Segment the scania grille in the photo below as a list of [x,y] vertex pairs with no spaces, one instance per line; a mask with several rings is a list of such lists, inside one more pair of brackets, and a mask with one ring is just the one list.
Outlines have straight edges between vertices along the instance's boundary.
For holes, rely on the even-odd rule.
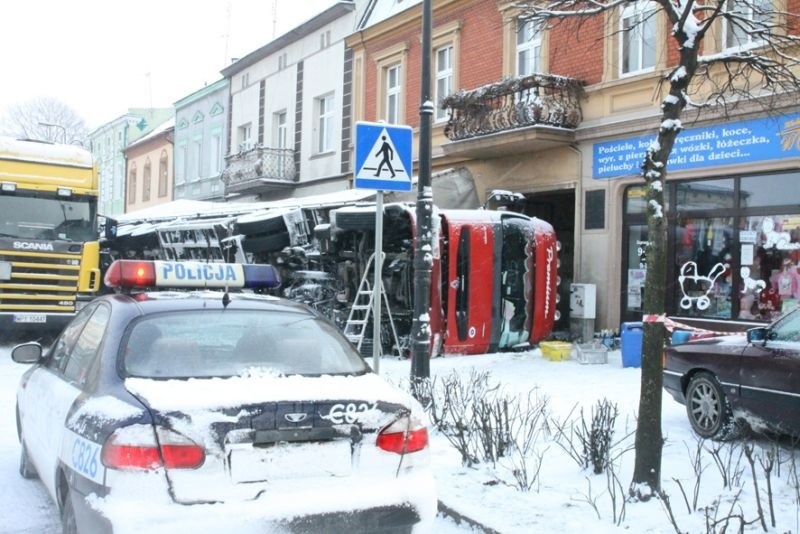
[[0,261],[10,264],[10,279],[0,280],[0,312],[27,312],[72,313],[75,309],[76,294],[78,286],[81,254],[35,252],[0,250]]

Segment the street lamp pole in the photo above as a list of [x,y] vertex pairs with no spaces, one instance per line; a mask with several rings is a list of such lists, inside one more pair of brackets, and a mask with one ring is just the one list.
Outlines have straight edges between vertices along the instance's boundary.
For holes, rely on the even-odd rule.
[[66,144],[67,142],[67,132],[66,128],[62,125],[54,123],[44,122],[37,123],[41,126],[59,128],[61,131],[63,135],[63,143]]
[[419,132],[418,195],[416,206],[416,240],[413,264],[414,268],[414,314],[411,333],[412,355],[411,380],[429,378],[430,370],[431,331],[430,326],[430,293],[433,258],[432,237],[432,216],[433,204],[431,182],[431,126],[434,107],[431,97],[431,43],[432,21],[432,0],[423,0],[422,11],[421,80],[420,128]]

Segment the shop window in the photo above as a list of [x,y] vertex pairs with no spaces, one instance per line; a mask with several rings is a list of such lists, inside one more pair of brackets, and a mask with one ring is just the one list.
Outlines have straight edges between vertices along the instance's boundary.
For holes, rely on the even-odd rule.
[[740,182],[740,207],[778,206],[787,204],[792,202],[787,197],[787,192],[796,190],[800,181],[800,171],[782,174],[763,176],[757,176],[743,177]]
[[675,273],[677,280],[675,286],[675,301],[677,305],[677,313],[683,316],[732,319],[732,280],[734,227],[732,217],[719,217],[717,218],[679,218],[673,228],[675,239]]
[[643,310],[643,298],[646,275],[646,260],[647,250],[650,243],[648,239],[648,230],[646,224],[635,224],[627,228],[627,264],[625,284],[626,288],[623,317],[630,320],[637,316],[641,317]]
[[729,209],[734,207],[734,179],[723,179],[721,180],[707,180],[677,183],[676,188],[676,207],[678,211],[687,210],[694,210]]
[[797,306],[800,301],[800,273],[797,268],[800,263],[800,214],[784,215],[752,216],[743,219],[739,233],[740,249],[740,272],[741,282],[739,319],[773,320],[783,313]]

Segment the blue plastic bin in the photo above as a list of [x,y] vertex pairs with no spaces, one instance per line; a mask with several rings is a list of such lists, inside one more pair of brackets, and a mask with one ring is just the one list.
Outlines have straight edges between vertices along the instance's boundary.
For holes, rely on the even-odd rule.
[[623,367],[641,367],[642,353],[643,322],[631,322],[629,323],[622,323],[621,328],[621,349],[622,363]]
[[675,330],[671,337],[671,344],[676,345],[686,343],[691,340],[691,332],[687,331]]

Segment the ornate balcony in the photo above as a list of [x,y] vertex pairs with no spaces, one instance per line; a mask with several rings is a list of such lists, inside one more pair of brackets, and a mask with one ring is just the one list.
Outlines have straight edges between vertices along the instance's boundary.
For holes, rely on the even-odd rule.
[[289,149],[282,149],[268,148],[261,145],[257,145],[249,150],[244,150],[226,157],[226,167],[222,174],[222,178],[225,185],[225,194],[245,192],[257,192],[272,188],[282,188],[295,186],[297,179],[294,160],[294,151]]
[[532,141],[541,140],[535,148],[542,149],[571,142],[575,128],[580,124],[582,117],[580,101],[584,96],[582,81],[559,76],[534,74],[528,76],[511,78],[475,89],[456,93],[444,99],[443,104],[449,111],[450,118],[443,133],[453,142],[442,146],[446,154],[460,154],[469,152],[473,155],[488,155],[491,151],[496,155],[512,153],[526,145],[530,150]]

